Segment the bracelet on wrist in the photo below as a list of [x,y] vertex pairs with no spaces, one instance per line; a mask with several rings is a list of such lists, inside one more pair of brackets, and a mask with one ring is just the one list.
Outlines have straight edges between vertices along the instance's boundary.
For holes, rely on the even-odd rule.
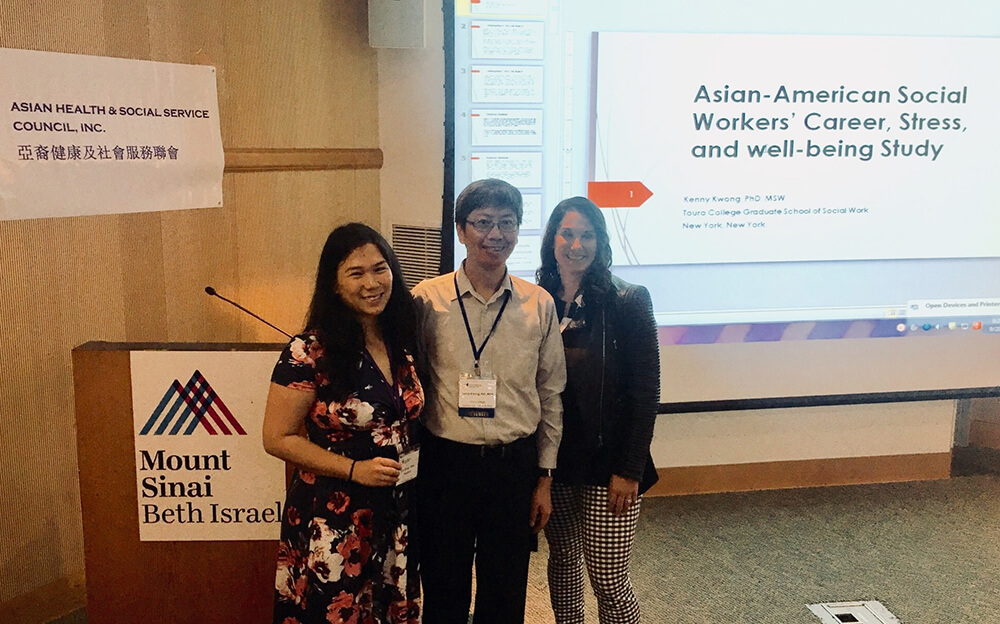
[[352,463],[349,472],[347,480],[350,482],[354,481],[353,480],[353,474],[357,460],[352,460]]

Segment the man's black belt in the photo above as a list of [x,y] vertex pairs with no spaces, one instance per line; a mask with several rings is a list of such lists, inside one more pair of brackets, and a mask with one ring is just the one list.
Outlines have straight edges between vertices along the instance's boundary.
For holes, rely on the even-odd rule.
[[424,444],[437,445],[443,452],[458,456],[470,458],[489,458],[504,459],[534,451],[535,440],[532,434],[508,443],[482,444],[473,444],[458,442],[439,437],[428,433],[428,439]]

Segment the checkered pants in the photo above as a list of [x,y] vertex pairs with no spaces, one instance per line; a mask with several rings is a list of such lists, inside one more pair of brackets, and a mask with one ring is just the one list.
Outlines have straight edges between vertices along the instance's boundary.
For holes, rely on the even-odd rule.
[[608,488],[601,486],[574,486],[552,483],[553,513],[545,529],[549,550],[547,575],[551,602],[557,624],[582,624],[584,620],[584,589],[583,566],[584,562],[598,605],[600,624],[634,624],[640,621],[639,608],[628,573],[630,559],[642,497],[621,516],[615,516],[607,510]]

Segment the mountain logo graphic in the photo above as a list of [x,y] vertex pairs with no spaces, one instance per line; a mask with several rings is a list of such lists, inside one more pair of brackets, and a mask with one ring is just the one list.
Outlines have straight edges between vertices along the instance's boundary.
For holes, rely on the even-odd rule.
[[245,430],[201,373],[196,369],[184,387],[175,379],[141,430],[139,435],[192,435],[199,426],[212,435],[248,435]]

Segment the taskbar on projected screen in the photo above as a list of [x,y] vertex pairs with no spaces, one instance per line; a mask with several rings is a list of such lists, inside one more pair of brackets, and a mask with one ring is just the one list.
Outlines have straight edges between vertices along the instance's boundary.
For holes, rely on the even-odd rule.
[[894,338],[910,336],[942,335],[952,333],[963,333],[1000,336],[1000,315],[979,318],[967,316],[946,318],[924,318],[912,319],[902,318],[852,319],[809,321],[787,321],[684,325],[660,325],[658,329],[659,344],[666,345],[741,343],[805,340],[853,339],[868,338]]

